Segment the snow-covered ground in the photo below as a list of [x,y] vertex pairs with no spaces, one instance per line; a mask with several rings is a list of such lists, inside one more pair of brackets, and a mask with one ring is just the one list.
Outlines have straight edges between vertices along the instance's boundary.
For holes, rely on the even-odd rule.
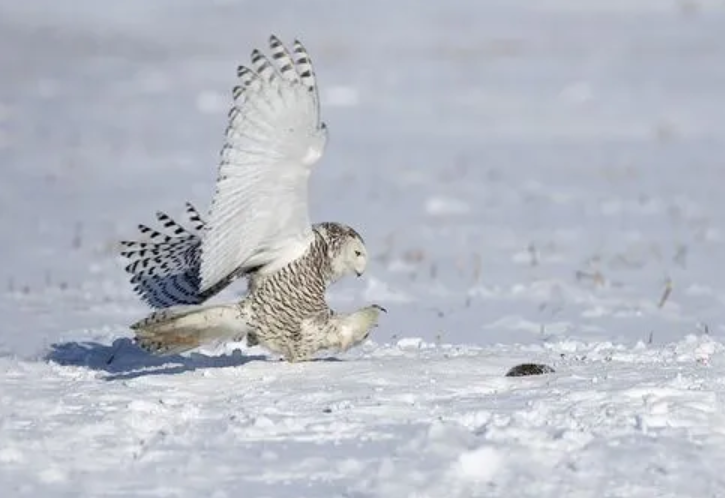
[[[248,497],[717,497],[725,496],[725,73],[725,6],[722,1],[664,0],[333,1],[76,0],[69,2],[0,0],[0,321],[0,496],[69,497],[89,496]],[[135,349],[126,326],[148,312],[133,294],[117,254],[119,240],[133,235],[137,222],[150,223],[157,208],[178,214],[188,199],[205,209],[210,200],[235,67],[272,34],[304,41],[315,60],[331,140],[324,160],[312,179],[314,220],[340,220],[360,229],[373,256],[366,278],[342,282],[330,291],[330,302],[341,311],[375,301],[389,309],[367,344],[348,353],[294,366],[239,343],[163,360]],[[532,361],[552,365],[555,374],[513,378],[503,376],[512,365]],[[245,290],[240,282],[218,299],[233,300]]]

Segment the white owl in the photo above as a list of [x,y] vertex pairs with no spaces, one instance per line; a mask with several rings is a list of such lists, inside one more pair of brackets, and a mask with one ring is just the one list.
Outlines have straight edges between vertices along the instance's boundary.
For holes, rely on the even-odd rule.
[[[156,216],[170,234],[161,233],[142,225],[138,228],[149,240],[124,242],[126,249],[122,254],[130,260],[127,270],[138,294],[154,308],[163,308],[131,326],[141,347],[156,354],[180,353],[210,342],[247,338],[250,344],[260,344],[292,361],[306,360],[322,349],[346,350],[364,340],[378,320],[381,307],[375,304],[348,314],[337,314],[328,307],[324,294],[329,284],[348,274],[363,275],[368,257],[363,240],[354,229],[339,223],[309,224],[308,184],[311,171],[322,155],[327,141],[326,125],[321,122],[317,85],[311,59],[300,42],[295,40],[291,53],[275,36],[270,36],[271,61],[256,49],[251,53],[251,68],[238,67],[239,85],[235,87],[212,206],[206,223],[190,204],[186,204],[191,228],[184,228],[162,212]],[[240,276],[248,277],[248,294],[240,303],[211,306],[198,306]]]

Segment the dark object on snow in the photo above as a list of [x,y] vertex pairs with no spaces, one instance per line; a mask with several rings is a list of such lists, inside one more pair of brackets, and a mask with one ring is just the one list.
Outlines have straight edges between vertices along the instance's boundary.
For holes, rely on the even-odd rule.
[[555,371],[552,367],[542,364],[529,363],[525,363],[513,367],[506,373],[505,377],[515,377],[537,375],[545,374],[550,373],[554,373]]

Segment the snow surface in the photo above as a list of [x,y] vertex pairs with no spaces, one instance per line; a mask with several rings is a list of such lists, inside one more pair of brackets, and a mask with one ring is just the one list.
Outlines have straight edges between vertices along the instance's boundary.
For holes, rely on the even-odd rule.
[[[725,3],[712,0],[565,0],[298,2],[83,0],[71,2],[0,0],[0,232],[3,261],[0,271],[0,491],[3,497],[430,497],[725,497],[725,107]],[[187,198],[204,209],[210,200],[234,70],[271,33],[303,40],[315,59],[331,143],[312,181],[313,219],[346,221],[361,231],[374,258],[364,279],[344,281],[330,290],[330,302],[342,311],[376,301],[390,310],[368,342],[351,352],[304,364],[286,364],[258,349],[235,344],[163,360],[135,349],[126,326],[148,312],[132,293],[117,253],[119,239],[133,236],[136,223],[150,223],[157,208],[179,214]],[[507,379],[506,370],[524,361],[550,364],[556,373]],[[239,283],[218,299],[233,300],[245,291]]]

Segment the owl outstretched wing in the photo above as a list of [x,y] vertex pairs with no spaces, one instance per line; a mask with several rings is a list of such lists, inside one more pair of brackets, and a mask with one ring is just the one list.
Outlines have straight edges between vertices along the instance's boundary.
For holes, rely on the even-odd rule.
[[311,169],[323,154],[327,137],[326,127],[320,120],[319,98],[314,70],[308,53],[299,41],[295,41],[291,52],[274,35],[269,40],[271,60],[256,49],[251,53],[251,68],[244,66],[238,68],[239,85],[233,89],[233,101],[219,167],[215,193],[201,244],[200,292],[208,290],[233,273],[248,268],[281,267],[303,254],[313,239],[308,210],[308,183]]

